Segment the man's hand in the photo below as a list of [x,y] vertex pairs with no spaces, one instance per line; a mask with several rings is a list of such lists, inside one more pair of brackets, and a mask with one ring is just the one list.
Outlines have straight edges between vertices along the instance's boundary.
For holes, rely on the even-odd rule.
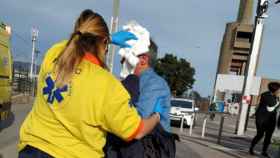
[[127,41],[132,40],[138,40],[138,39],[133,33],[126,31],[122,31],[124,30],[116,32],[111,35],[111,40],[112,44],[114,44],[120,46],[122,48],[131,48],[131,46],[126,43]]

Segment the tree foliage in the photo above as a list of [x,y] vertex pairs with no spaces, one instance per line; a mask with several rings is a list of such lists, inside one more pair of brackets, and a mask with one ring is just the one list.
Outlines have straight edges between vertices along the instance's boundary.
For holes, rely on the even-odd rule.
[[175,94],[175,96],[179,96],[183,94],[186,90],[191,89],[195,81],[194,77],[195,73],[195,69],[193,68],[189,62],[182,58],[179,59],[175,56],[171,54],[167,54],[162,58],[158,59],[155,65],[155,71],[167,81],[173,94]]

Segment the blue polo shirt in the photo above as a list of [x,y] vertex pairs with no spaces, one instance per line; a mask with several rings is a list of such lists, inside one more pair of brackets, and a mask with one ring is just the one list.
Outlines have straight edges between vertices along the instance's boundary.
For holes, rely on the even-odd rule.
[[153,69],[150,68],[141,73],[139,87],[140,85],[140,94],[138,102],[136,102],[136,106],[137,110],[142,117],[145,118],[149,117],[153,112],[154,106],[156,101],[158,97],[164,97],[164,98],[161,105],[163,106],[164,112],[162,116],[161,117],[160,123],[166,131],[170,132],[170,124],[169,113],[171,105],[170,104],[170,100],[171,96],[170,89],[166,81],[158,75],[155,73]]

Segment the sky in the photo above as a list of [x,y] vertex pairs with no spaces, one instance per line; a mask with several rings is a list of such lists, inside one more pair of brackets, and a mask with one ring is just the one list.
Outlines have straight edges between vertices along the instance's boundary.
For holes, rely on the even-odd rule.
[[[167,53],[172,53],[180,58],[184,58],[189,61],[196,70],[194,89],[204,96],[211,95],[216,72],[221,43],[225,29],[226,23],[235,21],[237,16],[239,0],[213,0],[209,1],[189,0],[175,0],[171,1],[153,0],[120,0],[120,21],[119,28],[129,20],[135,20],[148,29],[159,48],[159,57],[163,57]],[[46,0],[0,0],[0,20],[12,26],[13,33],[12,38],[12,48],[14,60],[25,61],[31,61],[31,28],[34,27],[39,30],[39,35],[37,44],[37,48],[40,52],[39,59],[41,61],[47,49],[57,42],[63,39],[67,39],[73,29],[73,25],[82,10],[87,9],[91,9],[101,14],[110,26],[110,22],[112,11],[113,0]],[[280,42],[280,6],[272,6],[269,12],[270,17],[266,21],[259,65],[257,75],[268,78],[280,79],[280,74],[277,68],[280,64],[279,60],[280,56],[279,46]],[[117,75],[120,69],[119,61],[119,57],[116,57],[114,71]]]

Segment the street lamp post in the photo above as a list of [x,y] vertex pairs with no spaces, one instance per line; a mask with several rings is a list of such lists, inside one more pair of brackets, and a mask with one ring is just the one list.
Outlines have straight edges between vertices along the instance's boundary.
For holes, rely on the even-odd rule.
[[264,20],[268,17],[266,13],[268,9],[268,0],[259,0],[258,3],[257,10],[257,14],[255,18],[255,23],[252,41],[251,50],[250,48],[249,64],[247,68],[246,69],[245,80],[243,90],[243,95],[241,105],[241,110],[239,116],[237,135],[244,135],[248,109],[251,99],[251,89],[254,77],[256,73],[258,58],[260,51],[263,33],[264,24]]
[[[32,29],[31,33],[32,37],[32,56],[31,63],[30,72],[31,88],[32,88],[31,91],[32,95],[35,96],[35,87],[34,72],[34,66],[36,67],[35,63],[36,47],[36,43],[39,31],[37,29],[33,28]],[[35,73],[36,75],[36,72]]]
[[[111,19],[111,23],[110,32],[111,34],[117,31],[118,25],[119,16],[120,0],[113,0],[113,15]],[[107,59],[107,64],[110,71],[111,72],[113,72],[114,60],[114,56],[116,47],[114,45],[110,45],[109,48]]]
[[31,61],[30,74],[30,78],[32,81],[33,77],[34,65],[34,59],[36,51],[36,47],[35,45],[37,40],[38,34],[39,31],[37,29],[33,28],[32,28],[31,32],[32,40],[32,54],[31,58],[32,57]]

